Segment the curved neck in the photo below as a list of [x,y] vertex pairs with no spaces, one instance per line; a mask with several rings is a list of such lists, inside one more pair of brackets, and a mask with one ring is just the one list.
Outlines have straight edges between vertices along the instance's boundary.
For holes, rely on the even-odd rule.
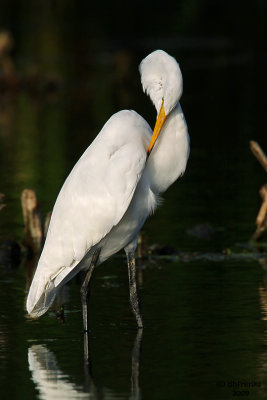
[[161,193],[167,190],[167,189],[185,170],[189,153],[189,147],[190,141],[186,123],[183,112],[179,103],[168,116],[162,128],[161,132],[153,149],[147,161],[147,171],[151,185],[151,190],[155,193]]

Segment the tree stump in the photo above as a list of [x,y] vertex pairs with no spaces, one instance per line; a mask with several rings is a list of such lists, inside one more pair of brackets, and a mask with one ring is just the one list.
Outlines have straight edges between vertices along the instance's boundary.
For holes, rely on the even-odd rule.
[[267,157],[257,142],[254,141],[250,141],[250,148],[253,153],[265,170],[267,173]]
[[2,193],[0,193],[0,210],[6,206],[3,202],[4,198],[5,195]]
[[[258,241],[267,231],[267,184],[266,184],[261,187],[261,188],[259,192],[262,199],[262,204],[259,211],[256,219],[256,223],[257,227],[255,232],[251,239],[254,241]],[[262,166],[265,170],[267,173],[267,158],[265,154],[257,142],[251,141],[250,142],[250,146],[251,150]]]
[[44,238],[43,231],[42,221],[36,194],[34,190],[30,189],[24,189],[21,196],[21,200],[24,220],[25,227],[24,228],[25,237],[24,238],[24,242],[27,247],[32,250],[34,254],[40,253],[43,243]]

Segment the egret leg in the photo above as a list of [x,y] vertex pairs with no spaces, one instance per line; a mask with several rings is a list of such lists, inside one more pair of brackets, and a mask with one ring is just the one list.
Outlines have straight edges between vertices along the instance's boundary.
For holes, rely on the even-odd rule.
[[128,271],[129,280],[130,300],[131,306],[137,322],[138,328],[143,328],[143,324],[139,303],[137,292],[136,281],[136,271],[135,258],[135,254],[133,251],[129,251],[128,253],[127,251]]
[[90,280],[94,269],[98,260],[100,252],[100,249],[96,249],[92,257],[92,259],[90,265],[83,282],[81,288],[81,297],[83,316],[83,326],[84,332],[88,332],[88,297]]
[[141,353],[141,349],[143,333],[143,329],[138,329],[134,345],[132,352],[132,366],[131,387],[131,399],[139,399],[141,398],[140,394],[139,377],[140,363]]

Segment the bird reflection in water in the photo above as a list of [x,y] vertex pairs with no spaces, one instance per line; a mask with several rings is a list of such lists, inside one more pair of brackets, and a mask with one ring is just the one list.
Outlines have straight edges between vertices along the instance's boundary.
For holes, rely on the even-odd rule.
[[60,370],[57,364],[56,358],[53,352],[49,350],[45,345],[32,345],[28,350],[28,355],[29,369],[32,374],[32,379],[40,393],[40,398],[45,400],[56,399],[80,399],[88,397],[87,393],[84,392],[82,387],[79,387],[70,381],[69,377]]
[[[32,345],[28,350],[28,355],[29,369],[32,375],[32,379],[40,393],[39,398],[44,400],[67,399],[83,399],[88,398],[88,394],[92,399],[116,399],[116,394],[109,389],[96,386],[93,377],[93,366],[90,354],[89,337],[87,331],[84,335],[84,365],[85,385],[83,386],[71,382],[71,377],[64,373],[58,366],[55,354],[44,344],[38,345]],[[130,400],[139,400],[141,396],[139,384],[139,376],[141,347],[143,330],[139,329],[136,335],[132,351],[132,367]]]

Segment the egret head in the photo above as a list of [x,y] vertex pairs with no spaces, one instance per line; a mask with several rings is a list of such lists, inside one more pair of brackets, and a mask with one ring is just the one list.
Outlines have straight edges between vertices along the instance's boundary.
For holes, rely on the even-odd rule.
[[158,114],[163,103],[166,116],[168,115],[177,104],[182,94],[183,87],[183,83],[181,71],[179,65],[175,59],[162,50],[156,50],[147,56],[141,63],[139,67],[143,89],[150,97],[157,110]]
[[141,80],[143,89],[150,97],[157,110],[158,115],[153,133],[147,152],[147,157],[150,154],[156,142],[165,121],[170,113],[175,107],[179,101],[182,94],[183,87],[183,83],[181,71],[179,65],[173,57],[161,50],[156,50],[150,54],[141,62],[140,67]]

